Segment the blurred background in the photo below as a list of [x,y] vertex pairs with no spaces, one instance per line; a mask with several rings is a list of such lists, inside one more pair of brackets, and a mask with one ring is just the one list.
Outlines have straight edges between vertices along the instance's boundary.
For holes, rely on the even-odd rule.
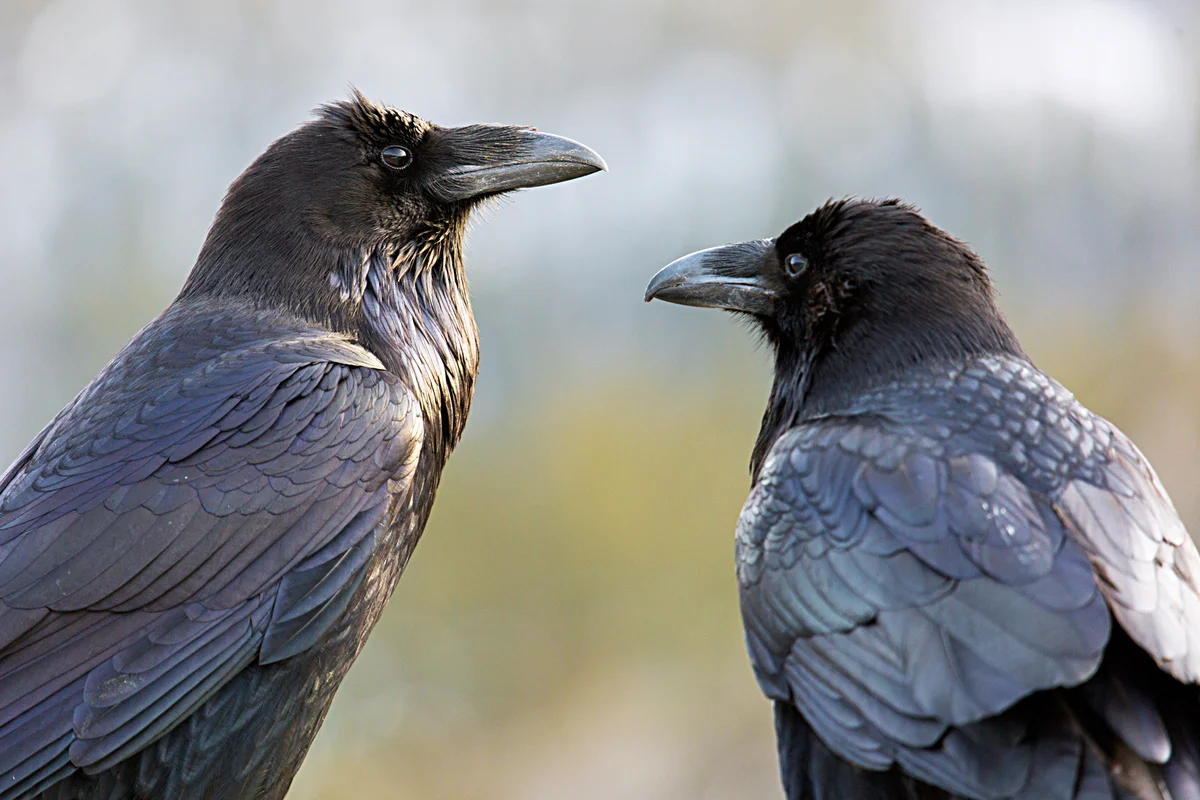
[[354,84],[371,97],[446,124],[486,121],[530,124],[586,142],[607,158],[611,173],[522,194],[490,209],[472,231],[467,255],[484,366],[466,439],[450,463],[430,526],[384,618],[342,690],[290,797],[302,800],[353,798],[779,798],[770,710],[754,683],[743,649],[732,566],[732,528],[747,488],[747,460],[769,383],[766,361],[746,333],[721,314],[640,302],[646,281],[663,263],[698,247],[774,235],[832,195],[902,196],[976,248],[990,264],[1012,322],[1037,363],[1132,435],[1152,459],[1193,531],[1200,524],[1200,12],[1193,0],[855,0],[835,4],[792,0],[190,0],[1,0],[0,5],[0,376],[0,461],[7,462],[182,285],[227,184],[269,143]]

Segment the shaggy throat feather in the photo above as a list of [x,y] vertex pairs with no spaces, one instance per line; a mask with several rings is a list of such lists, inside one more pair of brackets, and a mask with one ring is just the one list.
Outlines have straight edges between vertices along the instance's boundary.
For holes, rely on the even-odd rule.
[[365,325],[364,337],[381,361],[414,392],[425,416],[426,436],[432,436],[444,459],[462,435],[473,394],[479,359],[478,339],[462,263],[461,240],[457,237],[432,237],[367,249],[353,263],[357,269],[339,274],[336,287],[345,301],[360,304]]

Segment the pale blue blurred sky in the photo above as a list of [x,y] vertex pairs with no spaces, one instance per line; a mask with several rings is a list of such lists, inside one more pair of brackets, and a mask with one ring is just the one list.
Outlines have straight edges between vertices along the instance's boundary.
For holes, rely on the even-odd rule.
[[[0,370],[34,376],[39,391],[2,393],[0,452],[14,452],[31,432],[128,336],[168,300],[189,268],[226,185],[268,143],[353,83],[373,97],[447,124],[483,120],[532,124],[585,141],[609,159],[611,175],[519,196],[488,215],[470,239],[470,269],[486,347],[484,406],[533,382],[571,380],[654,355],[641,346],[654,326],[683,324],[689,333],[713,335],[715,321],[669,309],[649,314],[638,303],[642,282],[660,263],[696,246],[774,234],[828,196],[901,195],[983,251],[1016,313],[1052,313],[1064,306],[1104,315],[1147,287],[1191,309],[1199,250],[1197,11],[1190,4],[1091,0],[803,3],[625,2],[201,2],[161,4],[135,0],[9,0],[0,11],[0,264]],[[683,343],[664,363],[695,360],[697,349]]]
[[686,342],[644,347],[653,330],[721,337],[718,319],[640,306],[641,287],[658,265],[686,250],[725,241],[773,235],[830,195],[901,195],[984,253],[1017,315],[1054,313],[1065,306],[1105,315],[1148,285],[1190,314],[1200,260],[1198,7],[1183,0],[1002,0],[815,3],[670,0],[445,2],[230,0],[161,4],[145,0],[7,0],[0,9],[0,363],[4,375],[31,375],[29,385],[0,393],[0,453],[11,453],[171,296],[187,272],[227,184],[268,143],[354,83],[370,96],[448,124],[482,120],[531,124],[584,141],[607,157],[611,174],[522,195],[490,212],[471,236],[469,268],[485,339],[482,409],[532,385],[586,378],[634,361],[686,366],[700,357]]

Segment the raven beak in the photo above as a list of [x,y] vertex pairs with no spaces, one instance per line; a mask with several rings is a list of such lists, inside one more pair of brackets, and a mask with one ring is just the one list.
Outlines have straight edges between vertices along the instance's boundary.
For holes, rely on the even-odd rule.
[[434,181],[433,190],[442,201],[470,200],[523,188],[529,188],[566,181],[608,169],[604,160],[590,148],[569,139],[528,128],[493,125],[472,125],[445,131],[443,135],[456,164],[443,171]]
[[772,315],[778,294],[772,277],[778,273],[777,257],[773,240],[759,240],[698,251],[676,260],[665,267],[652,278],[645,292],[646,302],[656,299],[684,305],[725,309],[767,316]]

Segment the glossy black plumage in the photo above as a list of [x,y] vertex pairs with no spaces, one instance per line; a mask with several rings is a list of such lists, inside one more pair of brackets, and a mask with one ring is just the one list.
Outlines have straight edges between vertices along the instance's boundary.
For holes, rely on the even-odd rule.
[[[466,423],[478,353],[461,260],[462,231],[475,201],[501,191],[576,177],[603,166],[586,148],[550,135],[496,126],[445,129],[355,96],[275,143],[233,184],[180,298],[141,332],[37,438],[0,480],[0,799],[115,800],[122,798],[279,798],[284,795],[340,683],[386,603],[429,514],[441,469]],[[393,144],[413,152],[412,170],[400,176],[379,154]]]
[[998,311],[981,261],[904,205],[853,201],[827,205],[772,242],[695,254],[662,271],[647,295],[753,314],[776,352],[776,379],[753,464],[754,485],[737,524],[737,573],[747,645],[761,690],[775,703],[782,776],[789,798],[1133,798],[1159,800],[1200,797],[1196,680],[1200,677],[1200,557],[1150,465],[1126,437],[1030,364]]

